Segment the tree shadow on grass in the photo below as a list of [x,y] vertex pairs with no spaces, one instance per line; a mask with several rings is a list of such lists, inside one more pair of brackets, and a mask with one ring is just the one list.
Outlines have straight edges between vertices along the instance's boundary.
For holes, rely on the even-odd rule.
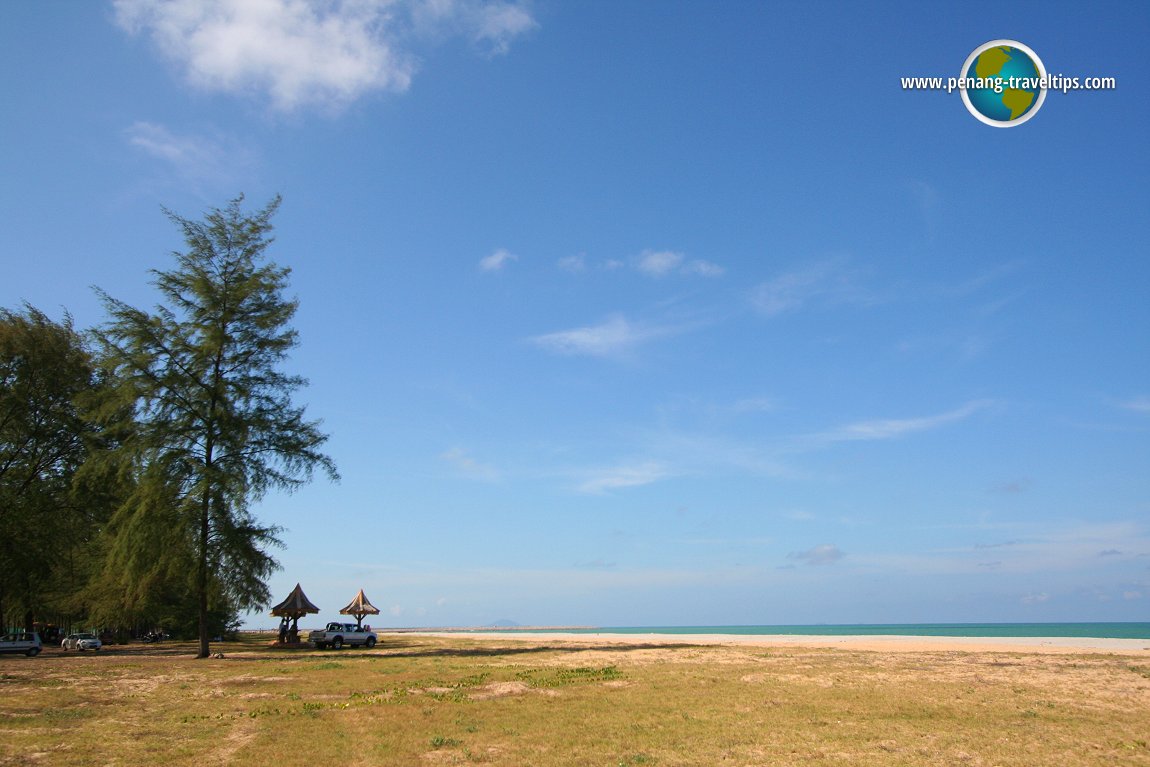
[[439,657],[462,658],[483,658],[534,654],[595,652],[612,653],[652,650],[679,650],[705,647],[701,645],[681,643],[601,644],[579,644],[564,642],[549,644],[532,644],[497,645],[486,640],[482,646],[468,647],[448,647],[414,644],[400,645],[389,643],[386,647],[379,645],[374,653],[364,653],[360,655],[379,659],[398,658],[432,658]]
[[[284,646],[247,640],[215,642],[211,645],[212,654],[221,653],[224,660],[297,660],[372,659],[383,661],[390,659],[447,658],[490,658],[527,655],[588,653],[614,653],[650,650],[678,650],[703,648],[707,645],[672,642],[616,643],[588,643],[561,641],[511,639],[505,644],[496,640],[471,640],[474,644],[458,646],[457,642],[468,642],[467,638],[451,639],[397,639],[389,636],[384,638],[372,649],[345,646],[342,650],[319,650],[305,643]],[[60,661],[71,658],[103,656],[125,658],[194,658],[198,650],[198,642],[174,640],[151,644],[135,643],[107,646],[98,651],[78,652],[46,647],[38,661]]]

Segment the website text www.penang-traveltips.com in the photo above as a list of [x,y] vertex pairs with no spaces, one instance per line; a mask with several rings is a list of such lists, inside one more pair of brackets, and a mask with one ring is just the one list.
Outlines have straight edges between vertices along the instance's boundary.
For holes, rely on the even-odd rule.
[[1041,89],[1059,90],[1064,93],[1075,90],[1112,90],[1116,88],[1116,77],[1069,77],[1061,75],[1048,75],[1041,77],[989,77],[985,78],[949,77],[900,77],[902,90],[945,90],[948,94],[957,90],[972,89],[976,90],[993,89],[996,94],[1008,89],[1030,90]]

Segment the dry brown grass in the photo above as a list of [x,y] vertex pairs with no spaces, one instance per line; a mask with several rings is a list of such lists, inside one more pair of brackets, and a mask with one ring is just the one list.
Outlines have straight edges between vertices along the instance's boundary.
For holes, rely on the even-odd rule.
[[135,646],[79,655],[49,649],[38,658],[0,657],[0,764],[105,765],[317,765],[661,765],[1146,765],[1150,762],[1150,665],[1144,656],[960,652],[900,652],[648,644],[632,646],[385,636],[375,651],[285,651],[269,649],[253,638],[219,647],[224,659],[193,660],[191,645]]

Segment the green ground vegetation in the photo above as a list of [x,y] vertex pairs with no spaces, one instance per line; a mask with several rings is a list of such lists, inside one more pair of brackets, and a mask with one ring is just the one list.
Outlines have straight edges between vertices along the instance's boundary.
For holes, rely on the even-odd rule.
[[116,647],[85,655],[48,650],[38,658],[0,657],[0,764],[106,765],[313,764],[410,765],[426,764],[553,765],[723,765],[1150,765],[1150,665],[1144,656],[954,652],[897,652],[648,644],[632,646],[448,639],[384,634],[375,650],[297,651],[272,649],[265,634],[218,645],[224,656],[195,662],[193,643]]

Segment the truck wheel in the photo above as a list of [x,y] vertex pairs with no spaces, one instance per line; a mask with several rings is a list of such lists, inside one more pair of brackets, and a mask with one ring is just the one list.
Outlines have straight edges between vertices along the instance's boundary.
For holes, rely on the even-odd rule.
[[26,653],[27,657],[34,657],[40,653],[40,648],[34,647],[29,649]]
[[342,649],[343,643],[342,637],[337,636],[333,639],[331,644],[333,649],[337,651]]
[[368,649],[372,649],[376,644],[376,639],[373,637],[368,637],[365,642],[365,647]]

